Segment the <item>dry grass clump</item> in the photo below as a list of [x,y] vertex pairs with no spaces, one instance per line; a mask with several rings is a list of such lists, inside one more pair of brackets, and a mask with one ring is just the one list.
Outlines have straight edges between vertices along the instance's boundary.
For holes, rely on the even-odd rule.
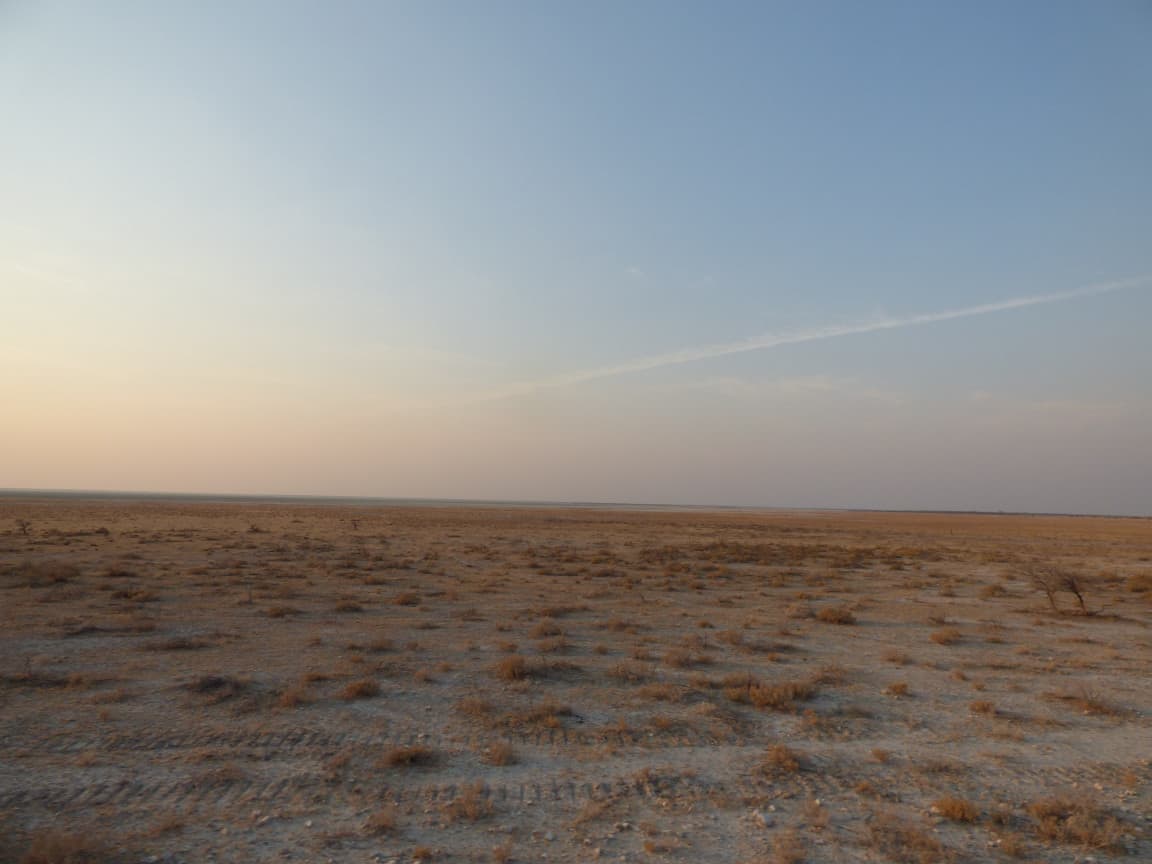
[[564,631],[551,619],[545,619],[533,627],[530,632],[531,637],[538,639],[563,635]]
[[303,614],[302,610],[295,607],[284,605],[278,605],[269,608],[264,612],[268,617],[276,619],[297,616]]
[[517,763],[517,756],[512,745],[507,742],[501,741],[494,743],[485,749],[483,756],[483,760],[485,764],[499,767],[511,765]]
[[76,566],[61,562],[49,561],[28,561],[3,573],[3,587],[43,587],[70,582],[78,578],[81,573]]
[[558,636],[541,640],[536,643],[537,649],[542,653],[565,653],[572,647],[570,642],[564,636]]
[[1135,593],[1152,593],[1152,571],[1130,575],[1125,584],[1128,591]]
[[19,860],[21,864],[99,864],[113,860],[114,856],[107,842],[99,833],[87,832],[70,833],[53,829],[46,829],[36,833],[32,838],[29,848]]
[[693,665],[694,661],[694,657],[691,652],[683,648],[673,648],[666,652],[663,658],[663,662],[667,665],[673,668],[687,668]]
[[495,811],[495,807],[486,794],[486,789],[482,783],[479,782],[463,786],[456,798],[446,804],[442,809],[445,820],[449,824],[460,821],[477,822],[492,815]]
[[608,676],[618,681],[626,683],[637,684],[650,681],[653,676],[651,668],[641,662],[633,661],[621,661],[608,670]]
[[510,712],[503,717],[502,725],[513,728],[525,726],[541,728],[560,728],[563,724],[562,718],[573,715],[572,707],[550,700],[543,702],[518,712]]
[[817,692],[816,685],[809,681],[790,681],[767,683],[760,682],[749,675],[725,676],[722,682],[724,695],[731,701],[743,704],[749,704],[757,708],[778,711],[794,711],[798,703],[812,698]]
[[1046,694],[1046,698],[1063,703],[1079,711],[1085,715],[1111,717],[1120,717],[1126,713],[1124,709],[1105,699],[1094,690],[1086,685],[1082,685],[1076,689],[1069,691]]
[[183,651],[198,650],[207,647],[208,643],[202,640],[188,637],[171,637],[167,639],[152,641],[147,643],[143,646],[144,650],[155,651]]
[[802,864],[806,857],[805,850],[805,844],[795,829],[790,829],[778,832],[773,836],[771,853],[771,857],[767,859],[770,864]]
[[247,682],[231,676],[219,675],[202,675],[183,685],[184,690],[207,696],[209,704],[216,704],[235,697],[247,689]]
[[376,697],[380,694],[381,688],[376,680],[369,678],[365,678],[351,682],[345,686],[341,694],[341,698],[346,701],[351,701]]
[[491,717],[495,710],[494,705],[489,701],[480,697],[470,696],[458,700],[455,706],[455,710],[459,713],[475,719],[483,719]]
[[962,638],[962,634],[957,628],[947,627],[931,632],[930,639],[935,643],[941,645],[951,645],[957,643]]
[[673,684],[666,682],[654,683],[646,684],[638,688],[637,692],[641,697],[655,701],[676,702],[680,700],[682,691]]
[[841,605],[842,606],[827,606],[820,608],[815,617],[822,622],[840,625],[851,625],[855,624],[857,619],[849,607]]
[[494,665],[492,671],[497,678],[508,681],[518,681],[528,678],[530,673],[529,667],[525,658],[519,655],[512,655],[503,658]]
[[973,803],[965,799],[952,796],[945,796],[933,802],[932,810],[944,818],[952,821],[968,823],[973,823],[977,821],[980,811]]
[[377,767],[425,767],[432,766],[438,763],[440,757],[434,749],[421,745],[410,746],[393,748],[381,756],[376,762]]
[[394,806],[388,805],[367,816],[362,829],[364,834],[371,836],[383,836],[392,834],[397,830],[398,822],[398,811]]
[[893,860],[908,864],[938,864],[952,859],[952,852],[925,829],[909,822],[889,811],[880,811],[873,814],[868,826],[868,839],[872,847]]
[[760,763],[759,767],[762,774],[771,778],[800,772],[807,763],[808,759],[807,755],[782,744],[777,744],[769,747]]
[[283,708],[296,708],[310,703],[312,699],[306,682],[302,681],[298,683],[287,687],[282,690],[277,698],[277,704]]
[[1039,838],[1049,842],[1078,846],[1116,853],[1124,852],[1123,839],[1126,832],[1123,824],[1108,812],[1090,800],[1068,796],[1045,798],[1030,804],[1027,809],[1030,815],[1036,820],[1035,833]]

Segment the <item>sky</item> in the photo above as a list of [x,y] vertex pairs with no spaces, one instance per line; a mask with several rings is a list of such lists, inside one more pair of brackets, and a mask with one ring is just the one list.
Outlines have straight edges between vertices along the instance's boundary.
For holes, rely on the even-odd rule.
[[1152,515],[1152,5],[1143,0],[970,2],[393,2],[0,0],[0,487],[902,509],[963,509]]

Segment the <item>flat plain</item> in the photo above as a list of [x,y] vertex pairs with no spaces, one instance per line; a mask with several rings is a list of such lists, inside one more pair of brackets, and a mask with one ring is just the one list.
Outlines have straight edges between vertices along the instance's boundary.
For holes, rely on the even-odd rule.
[[462,861],[907,862],[1152,860],[1152,519],[992,515],[347,506],[9,498],[0,509],[0,862]]

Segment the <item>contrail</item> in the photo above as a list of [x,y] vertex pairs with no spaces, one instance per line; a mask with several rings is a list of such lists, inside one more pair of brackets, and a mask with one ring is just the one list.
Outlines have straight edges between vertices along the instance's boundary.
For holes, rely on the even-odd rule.
[[1124,280],[1100,283],[1062,292],[1020,297],[967,307],[900,317],[888,317],[851,324],[832,325],[771,333],[740,341],[687,348],[672,352],[634,359],[619,364],[569,372],[537,380],[514,384],[502,390],[481,394],[473,401],[484,402],[509,398],[627,374],[736,354],[878,331],[912,327],[1103,294],[1152,283],[1152,276],[1144,276]]

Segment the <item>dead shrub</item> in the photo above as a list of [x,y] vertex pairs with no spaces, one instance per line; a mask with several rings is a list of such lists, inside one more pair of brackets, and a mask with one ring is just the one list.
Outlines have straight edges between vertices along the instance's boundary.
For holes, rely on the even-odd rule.
[[1080,614],[1088,614],[1083,593],[1087,590],[1087,578],[1061,566],[1047,564],[1033,563],[1022,568],[1023,574],[1029,581],[1033,587],[1043,592],[1054,612],[1060,612],[1056,597],[1062,591],[1073,595],[1079,607]]

